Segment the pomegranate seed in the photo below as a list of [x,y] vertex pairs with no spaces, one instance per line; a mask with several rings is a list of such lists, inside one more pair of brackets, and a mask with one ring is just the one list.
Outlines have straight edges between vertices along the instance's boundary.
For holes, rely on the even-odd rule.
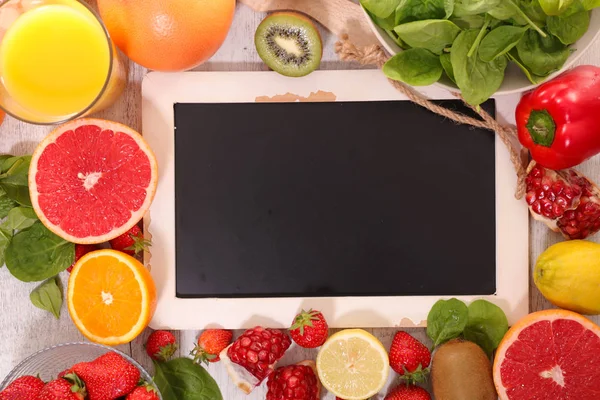
[[539,201],[535,201],[531,206],[532,210],[537,214],[541,214],[541,205]]
[[535,192],[531,191],[526,194],[526,198],[525,198],[528,205],[534,204],[532,203],[535,202],[536,198],[536,196]]

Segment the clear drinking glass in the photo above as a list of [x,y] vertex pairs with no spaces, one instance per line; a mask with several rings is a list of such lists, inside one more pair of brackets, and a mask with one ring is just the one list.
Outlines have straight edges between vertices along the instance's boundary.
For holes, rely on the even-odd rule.
[[[32,355],[23,361],[11,371],[0,385],[0,391],[7,387],[11,382],[20,377],[26,375],[40,376],[40,378],[46,382],[56,378],[59,373],[67,369],[80,362],[86,362],[91,361],[109,352],[116,352],[140,370],[141,375],[141,379],[147,382],[152,382],[151,376],[134,360],[125,354],[112,348],[97,344],[85,342],[77,342],[57,345],[40,351]],[[159,399],[163,397],[158,393]]]
[[57,124],[98,111],[111,105],[121,94],[127,83],[127,64],[119,54],[99,16],[84,1],[72,0],[0,0],[0,107],[9,114],[23,121],[38,124]]

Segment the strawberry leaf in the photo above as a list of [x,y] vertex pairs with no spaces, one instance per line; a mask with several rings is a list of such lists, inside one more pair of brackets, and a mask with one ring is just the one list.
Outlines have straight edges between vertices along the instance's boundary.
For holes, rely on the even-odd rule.
[[131,239],[133,240],[133,244],[130,246],[125,248],[125,250],[134,251],[135,255],[136,255],[141,252],[148,249],[152,244],[150,240],[144,238],[142,233],[137,234],[139,235],[130,235]]

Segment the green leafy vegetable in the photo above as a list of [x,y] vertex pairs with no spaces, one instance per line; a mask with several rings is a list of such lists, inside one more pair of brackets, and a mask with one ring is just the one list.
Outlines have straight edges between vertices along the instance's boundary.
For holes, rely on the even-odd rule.
[[582,5],[583,5],[586,10],[591,10],[595,8],[600,7],[600,0],[581,0]]
[[466,16],[458,18],[453,17],[449,20],[463,30],[475,29],[479,29],[484,25],[485,21],[485,15],[474,15],[472,16]]
[[386,62],[383,67],[383,71],[386,76],[391,79],[404,82],[416,86],[424,86],[432,84],[438,81],[443,73],[443,69],[438,56],[425,49],[409,49],[399,53]]
[[1,227],[11,232],[18,231],[28,228],[34,224],[38,219],[38,218],[33,209],[25,207],[16,207],[11,210],[8,214],[7,220],[2,223]]
[[530,30],[525,34],[523,38],[516,47],[520,59],[525,66],[534,74],[540,76],[545,76],[562,68],[570,54],[570,49],[554,36],[550,35],[544,38],[535,31]]
[[516,49],[514,49],[507,54],[510,60],[518,66],[524,73],[531,83],[538,84],[544,81],[548,76],[538,76],[532,73],[522,62],[518,56]]
[[5,218],[8,214],[12,208],[16,207],[18,204],[14,201],[8,197],[4,189],[0,188],[0,219]]
[[431,19],[441,19],[445,17],[447,13],[447,7],[444,0],[401,0],[396,12],[396,25],[406,22]]
[[521,27],[515,26],[503,25],[496,28],[486,35],[480,44],[479,55],[482,61],[489,62],[507,53],[518,44],[528,29],[527,27]]
[[572,5],[561,15],[548,17],[547,22],[547,28],[548,32],[557,37],[563,44],[567,45],[572,44],[579,40],[588,30],[590,23],[590,12],[585,9],[581,3],[579,1],[572,3]]
[[45,310],[53,314],[58,320],[60,317],[60,312],[63,301],[62,291],[59,285],[59,280],[56,276],[48,279],[32,291],[30,295],[30,300],[35,307]]
[[14,236],[7,248],[5,252],[5,259],[7,267],[13,276],[20,280],[25,282],[42,281],[56,275],[67,268],[73,263],[74,257],[74,244],[64,240],[48,230],[42,223],[37,221],[29,228],[21,231]]
[[453,69],[451,62],[451,58],[450,53],[445,53],[440,56],[440,61],[444,70],[444,71],[448,77],[452,82],[456,83],[456,82]]
[[435,347],[460,336],[464,330],[468,320],[468,308],[462,301],[453,298],[448,300],[440,300],[434,304],[428,315],[427,322],[427,334],[433,342]]
[[468,321],[463,333],[463,338],[478,344],[490,357],[499,344],[508,330],[508,321],[504,312],[497,306],[485,300],[476,300],[469,305],[468,310]]
[[447,20],[424,20],[405,23],[400,25],[394,29],[401,40],[413,48],[421,48],[426,49],[436,54],[441,54],[445,48],[450,46],[461,31],[455,24]]
[[445,15],[445,19],[448,19],[453,14],[454,10],[455,1],[453,0],[444,0],[444,8],[446,13]]
[[187,358],[178,358],[164,363],[154,362],[156,373],[154,380],[164,400],[223,400],[222,395],[214,379],[208,374],[204,368]]
[[487,13],[493,9],[504,0],[455,0],[454,11],[454,15],[458,17],[481,14]]
[[12,233],[7,231],[4,229],[0,227],[0,268],[4,266],[5,261],[4,257],[5,251],[9,244],[12,238]]
[[451,50],[451,61],[457,85],[461,90],[462,96],[470,105],[478,105],[482,103],[495,93],[501,85],[504,78],[504,74],[507,64],[507,59],[503,56],[497,58],[490,62],[482,61],[476,52],[472,57],[468,57],[468,53],[474,44],[479,34],[478,30],[469,30],[461,33],[455,41]]
[[22,205],[31,206],[31,202],[29,197],[28,180],[28,172],[31,159],[31,156],[23,156],[21,157],[10,157],[3,160],[0,169],[0,187],[4,192],[8,198]]
[[540,5],[544,11],[548,16],[556,16],[562,14],[573,2],[573,0],[539,0]]
[[400,0],[361,0],[361,5],[372,14],[379,18],[385,19],[394,13],[400,2]]

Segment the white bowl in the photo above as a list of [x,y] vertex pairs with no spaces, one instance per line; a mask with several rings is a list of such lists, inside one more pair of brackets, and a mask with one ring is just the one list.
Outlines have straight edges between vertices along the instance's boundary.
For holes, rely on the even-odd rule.
[[[575,64],[590,47],[600,35],[600,9],[597,8],[592,11],[589,29],[581,39],[570,47],[575,50],[567,60],[562,69],[550,75],[546,80],[550,80]],[[501,86],[494,96],[506,95],[524,92],[532,89],[538,86],[531,83],[518,66],[511,62],[506,71],[505,78]],[[402,48],[397,45],[388,35],[385,31],[375,24],[367,13],[363,7],[363,11],[373,32],[388,53],[394,55],[402,51]],[[457,91],[457,87],[452,82],[445,78],[435,84],[451,91]]]

